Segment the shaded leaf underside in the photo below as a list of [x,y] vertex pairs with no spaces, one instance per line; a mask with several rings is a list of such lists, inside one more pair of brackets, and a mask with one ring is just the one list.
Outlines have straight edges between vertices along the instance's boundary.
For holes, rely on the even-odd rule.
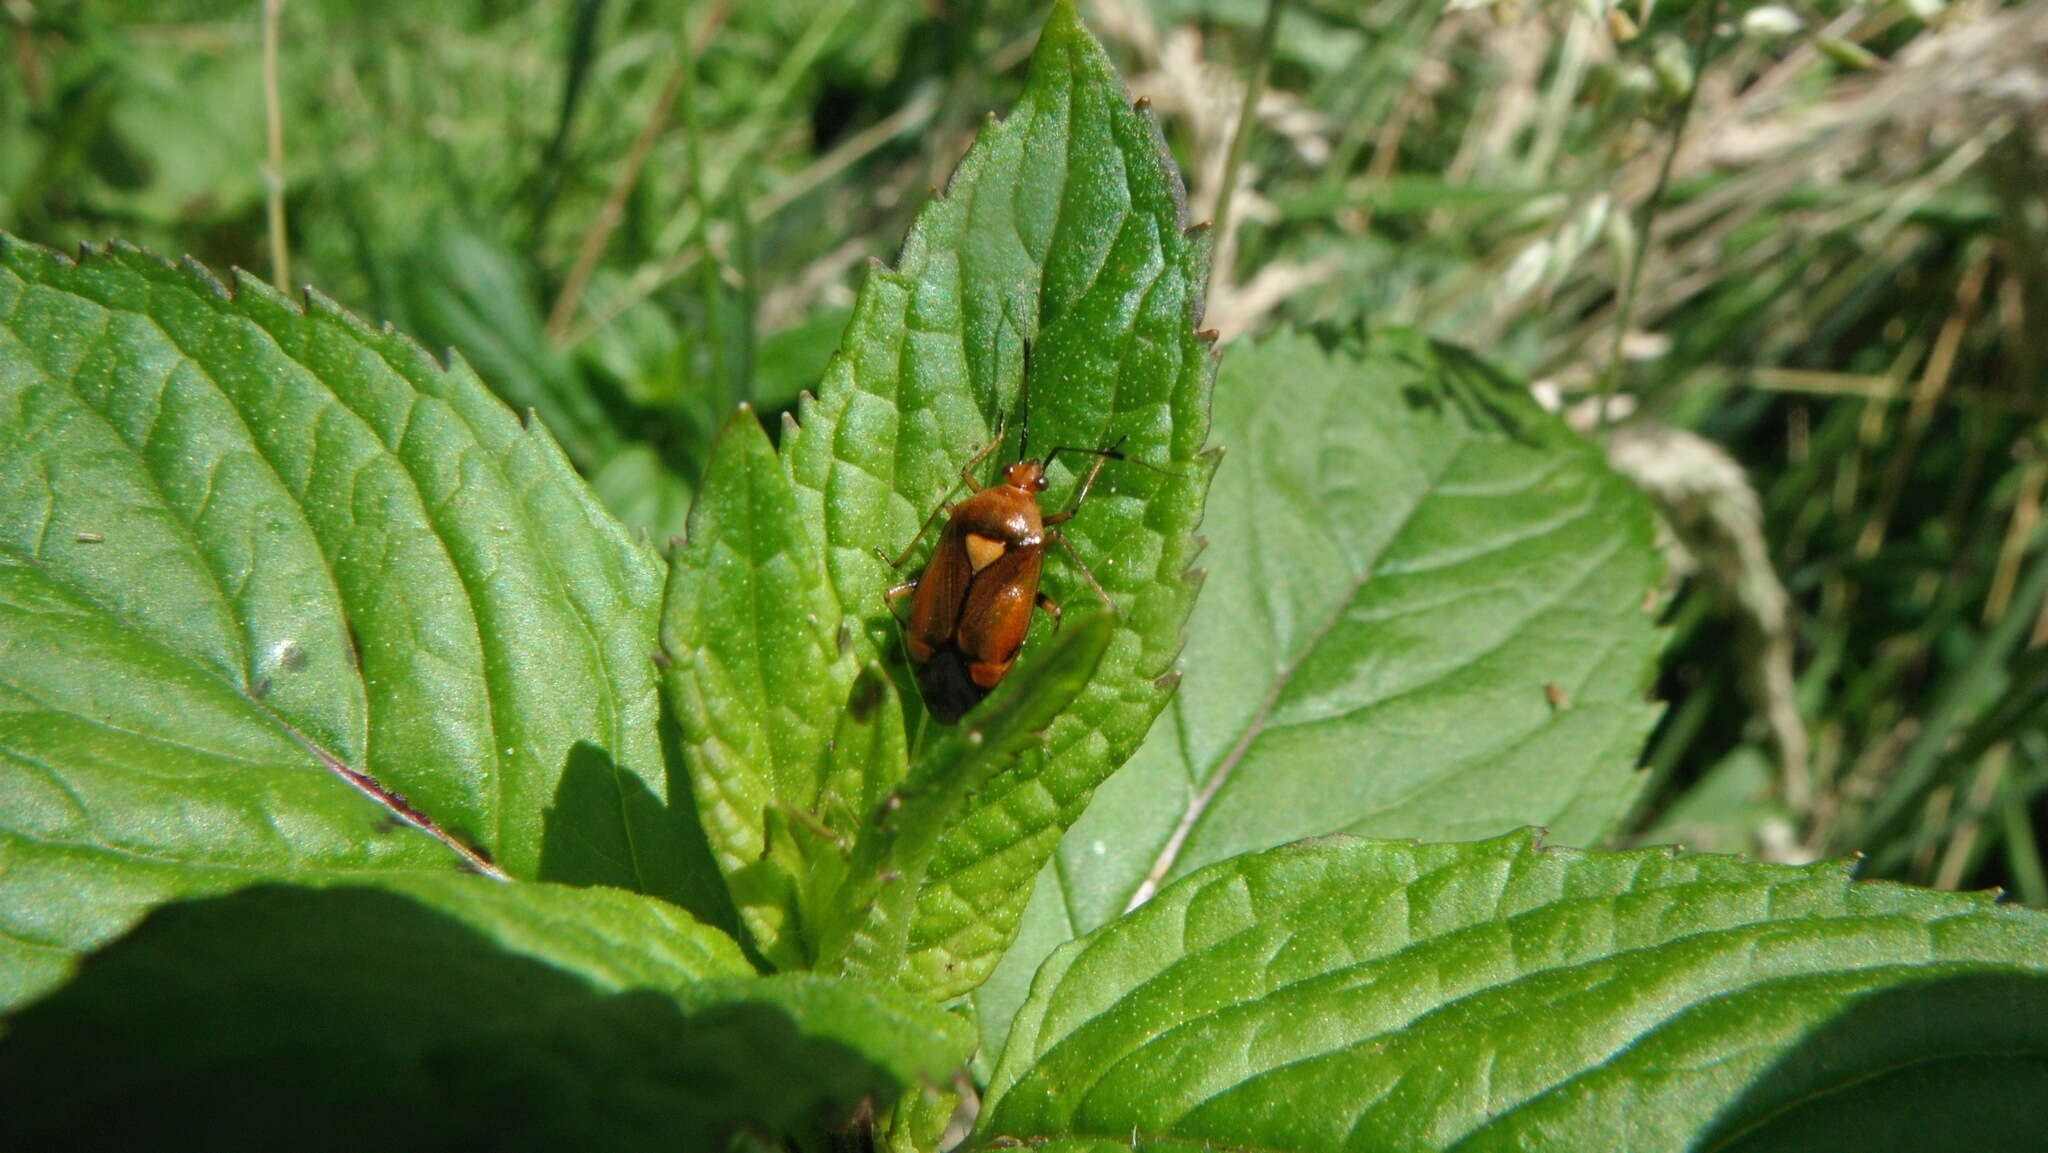
[[321,888],[265,885],[160,909],[121,940],[88,958],[63,990],[12,1016],[0,1045],[0,1144],[10,1148],[217,1148],[225,1109],[239,1144],[300,1149],[438,1149],[490,1142],[566,1148],[659,1149],[723,1147],[738,1130],[768,1136],[845,1123],[864,1100],[887,1104],[956,1068],[966,1044],[964,1024],[901,993],[806,975],[756,977],[733,940],[659,901],[619,891],[450,877]]

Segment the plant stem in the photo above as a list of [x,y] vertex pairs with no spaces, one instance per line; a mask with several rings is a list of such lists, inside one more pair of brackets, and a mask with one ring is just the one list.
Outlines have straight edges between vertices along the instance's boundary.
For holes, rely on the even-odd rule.
[[1211,269],[1212,286],[1227,259],[1230,248],[1231,210],[1239,172],[1248,151],[1250,138],[1257,116],[1257,109],[1269,72],[1280,16],[1286,0],[1268,0],[1268,7],[1245,90],[1242,104],[1222,175],[1213,224],[1216,241],[1216,259]]
[[2025,800],[2015,794],[2008,794],[2001,808],[2008,868],[2021,901],[2037,908],[2048,907],[2048,872],[2045,872]]
[[564,162],[575,119],[594,57],[598,27],[604,0],[575,0],[568,46],[563,90],[555,127],[537,173],[539,183],[528,233],[530,246],[538,248],[561,186]]
[[292,289],[284,197],[286,182],[282,107],[279,77],[279,45],[281,16],[285,0],[264,0],[262,7],[262,77],[266,115],[267,143],[267,161],[264,175],[266,187],[266,213],[273,269],[273,282],[279,290],[288,292]]
[[[739,180],[755,175],[757,156],[770,124],[826,45],[829,35],[852,10],[852,0],[834,0],[819,10],[775,73],[747,121],[735,131],[732,143],[721,149],[734,158],[714,188],[708,183],[698,160],[689,159],[690,181],[681,205],[655,240],[654,248],[667,254],[658,261],[639,268],[590,321],[564,331],[564,344],[577,344],[664,285],[687,273],[704,254],[700,241],[710,216],[708,205],[722,203],[725,197],[739,191]],[[687,79],[681,107],[688,146],[695,150],[694,109]],[[695,76],[695,56],[685,53],[689,76]],[[724,3],[714,10],[719,21],[731,4]]]
[[583,293],[617,225],[623,218],[625,205],[642,172],[656,140],[665,129],[688,69],[680,60],[672,66],[648,118],[633,143],[605,199],[582,238],[576,261],[563,285],[547,321],[548,338],[559,345],[580,304]]
[[1695,42],[1693,54],[1693,76],[1679,104],[1667,148],[1661,161],[1657,178],[1644,207],[1641,227],[1637,231],[1636,244],[1617,312],[1607,368],[1603,375],[1595,421],[1595,428],[1604,428],[1622,372],[1623,350],[1640,284],[1642,270],[1648,255],[1658,209],[1664,197],[1707,64],[1712,38],[1719,19],[1720,0],[1710,0]]
[[[657,247],[672,254],[680,252],[698,241],[707,222],[708,205],[720,202],[739,180],[753,176],[761,147],[773,123],[827,46],[830,36],[855,7],[852,0],[829,0],[818,8],[765,87],[746,118],[722,149],[733,159],[714,187],[697,174],[692,177],[703,189],[701,196],[688,199],[659,235]],[[686,117],[692,113],[687,103],[683,109]]]
[[[1984,636],[1965,666],[1942,686],[1887,791],[1858,830],[1853,845],[1867,850],[1879,842],[1937,782],[1949,738],[1965,720],[1965,715],[1986,697],[1987,688],[2003,675],[2010,656],[2022,645],[2034,614],[2048,598],[2048,550],[2043,550],[2034,560],[2008,612]],[[2048,542],[2048,532],[2037,532],[2035,546]]]

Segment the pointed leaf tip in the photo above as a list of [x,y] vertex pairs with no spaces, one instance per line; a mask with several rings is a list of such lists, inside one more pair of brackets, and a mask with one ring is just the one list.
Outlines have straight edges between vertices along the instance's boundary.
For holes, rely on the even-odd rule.
[[[1127,436],[1127,451],[1182,475],[1164,479],[1112,461],[1092,496],[1060,531],[1126,614],[1106,625],[1106,645],[1075,698],[1040,725],[1049,736],[1009,759],[944,832],[915,921],[897,940],[933,961],[931,996],[950,996],[981,981],[1015,930],[1024,900],[1057,832],[1077,816],[1096,786],[1132,752],[1168,697],[1155,679],[1180,650],[1195,588],[1184,579],[1211,469],[1205,459],[1212,350],[1196,336],[1208,246],[1187,234],[1182,185],[1152,119],[1137,110],[1071,3],[1049,14],[1022,96],[1006,116],[988,121],[947,184],[947,196],[922,206],[894,269],[876,266],[863,286],[839,352],[782,450],[862,659],[883,659],[897,676],[913,727],[924,713],[880,593],[901,577],[874,555],[900,552],[958,484],[960,468],[1004,426],[1018,442],[1028,388],[1031,444],[1097,447]],[[1095,593],[1063,550],[1047,548],[1040,589],[1064,605],[1089,603]],[[1011,679],[1077,653],[1042,620],[1032,624]],[[1064,457],[1054,466],[1044,511],[1066,508],[1083,470]],[[1005,707],[1000,689],[982,707],[991,714]],[[1028,387],[1022,361],[1025,342],[1032,348]]]

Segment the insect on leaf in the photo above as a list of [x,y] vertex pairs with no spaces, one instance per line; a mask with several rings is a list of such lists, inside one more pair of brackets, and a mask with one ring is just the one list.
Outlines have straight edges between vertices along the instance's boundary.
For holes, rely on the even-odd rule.
[[[1211,352],[1196,330],[1207,258],[1204,238],[1186,230],[1180,182],[1148,111],[1133,105],[1070,3],[1055,4],[1015,108],[983,128],[942,195],[919,211],[897,265],[871,270],[823,383],[784,432],[780,450],[807,546],[822,562],[826,591],[812,590],[798,544],[777,527],[777,556],[819,621],[762,596],[816,654],[813,672],[839,668],[825,641],[846,637],[854,660],[888,669],[913,735],[926,721],[884,592],[904,577],[876,554],[896,555],[959,483],[960,466],[1004,430],[1008,440],[990,466],[1013,459],[1024,421],[1024,344],[1030,342],[1029,433],[1033,453],[1116,444],[1133,462],[1112,462],[1064,534],[1117,605],[1114,626],[1092,681],[1046,725],[1044,739],[1013,753],[936,833],[927,869],[888,966],[933,998],[947,999],[980,983],[1014,932],[1032,878],[1096,787],[1133,751],[1165,702],[1196,585],[1187,577],[1212,461],[1204,455]],[[731,873],[774,822],[827,823],[832,839],[850,836],[822,804],[786,803],[774,818],[761,811],[785,758],[743,754],[731,810],[710,812]],[[826,695],[850,701],[855,680],[834,670],[814,686],[735,676],[708,711],[736,719],[692,729],[692,741],[754,748],[749,726],[787,702],[802,711]],[[905,763],[902,744],[878,743],[859,792],[886,794],[906,776],[937,776],[959,747],[928,733],[918,766]],[[754,559],[695,568],[691,578],[723,586],[691,595],[728,606],[786,584],[756,584]],[[1075,613],[1093,606],[1097,596],[1062,551],[1049,548],[1041,588]],[[710,622],[678,628],[672,597],[671,642],[723,651],[717,663],[743,667],[748,642]],[[1055,463],[1043,507],[1064,508],[1090,458],[1076,453]],[[1012,676],[1021,677],[1047,652],[1052,622],[1038,618]],[[750,448],[756,496],[778,488]],[[807,760],[821,724],[800,721]],[[723,497],[714,478],[703,499],[740,501],[737,488]],[[778,962],[802,953],[775,943]]]
[[1524,387],[1461,351],[1392,329],[1333,342],[1288,333],[1232,348],[1218,377],[1217,431],[1233,451],[1213,490],[1206,594],[1191,626],[1181,690],[1144,746],[1072,829],[1040,882],[1022,936],[979,998],[986,1038],[995,1041],[1050,948],[1107,921],[1176,876],[1243,852],[1334,831],[1455,841],[1540,823],[1565,843],[1591,843],[1606,832],[1635,791],[1637,755],[1658,710],[1646,698],[1660,635],[1643,603],[1660,570],[1644,500],[1586,443],[1538,408]]

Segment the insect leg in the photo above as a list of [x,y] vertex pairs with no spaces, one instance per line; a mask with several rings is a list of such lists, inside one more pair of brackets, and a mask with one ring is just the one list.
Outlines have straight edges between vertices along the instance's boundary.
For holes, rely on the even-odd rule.
[[[928,533],[940,516],[951,511],[952,507],[948,500],[953,492],[950,486],[938,504],[903,551],[892,560],[879,547],[875,550],[878,557],[893,568],[900,569],[913,553],[924,536]],[[973,470],[1001,444],[1004,436],[1003,425],[999,423],[996,434],[987,445],[980,449],[963,465],[960,477],[972,492],[979,492],[984,487],[973,477]]]
[[884,604],[892,618],[897,621],[899,631],[902,626],[902,620],[896,609],[897,603],[914,593],[918,586],[918,580],[911,580],[892,586],[884,592]]
[[1062,534],[1048,531],[1047,535],[1059,544],[1105,605],[1114,613],[1119,611],[1113,599],[1103,588],[1092,572]]
[[[1069,446],[1059,446],[1048,453],[1044,463],[1049,469],[1052,459],[1062,452],[1084,453],[1094,455],[1096,459],[1066,509],[1046,517],[1042,523],[1049,525],[1057,525],[1071,519],[1085,499],[1106,463],[1111,460],[1130,460],[1119,449],[1125,438],[1120,437],[1105,448],[1092,449]],[[1155,466],[1145,465],[1158,471]]]
[[1006,434],[1005,422],[999,421],[995,434],[987,445],[976,451],[963,466],[960,473],[962,481],[974,492],[979,492],[983,487],[973,475],[974,469],[978,466],[1001,445]]
[[943,501],[935,508],[903,551],[892,560],[877,546],[875,554],[895,569],[901,569],[939,517],[951,511],[952,505]]
[[1036,603],[1038,608],[1048,614],[1054,621],[1055,632],[1059,629],[1062,619],[1062,611],[1061,606],[1041,590],[1036,595]]

